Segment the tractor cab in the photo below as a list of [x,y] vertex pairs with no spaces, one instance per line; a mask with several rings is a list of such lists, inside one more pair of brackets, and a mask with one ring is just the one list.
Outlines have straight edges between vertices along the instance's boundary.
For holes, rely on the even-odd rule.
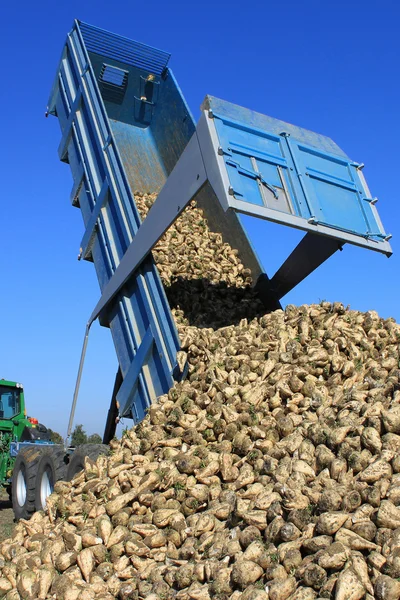
[[11,429],[14,425],[12,421],[24,417],[24,407],[23,388],[21,384],[1,379],[0,382],[0,430]]
[[49,440],[49,435],[46,428],[39,423],[37,419],[26,416],[24,396],[23,388],[22,384],[1,379],[0,382],[0,435],[4,442],[6,437],[10,441],[35,441],[36,439]]
[[11,476],[14,459],[10,457],[10,446],[14,440],[20,439],[22,432],[26,425],[24,417],[24,400],[23,389],[20,384],[6,380],[0,378],[0,483],[6,486]]

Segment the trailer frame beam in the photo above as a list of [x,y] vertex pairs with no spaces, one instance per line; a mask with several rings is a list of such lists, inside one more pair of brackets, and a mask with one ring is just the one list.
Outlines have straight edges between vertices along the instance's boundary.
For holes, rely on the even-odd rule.
[[315,234],[308,231],[293,251],[275,274],[269,281],[267,285],[269,292],[274,299],[279,300],[288,293],[329,258],[338,250],[342,250],[344,243],[336,239]]

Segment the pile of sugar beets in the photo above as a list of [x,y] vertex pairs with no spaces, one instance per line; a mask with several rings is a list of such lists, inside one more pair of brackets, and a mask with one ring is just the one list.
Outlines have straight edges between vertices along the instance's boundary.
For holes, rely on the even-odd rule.
[[[362,313],[346,309],[340,302],[294,307],[266,314],[250,286],[252,274],[242,266],[237,252],[223,242],[220,235],[210,232],[200,210],[193,203],[158,244],[154,253],[175,317],[182,342],[179,363],[189,362],[189,375],[150,408],[144,421],[112,442],[109,456],[100,456],[95,463],[87,459],[85,469],[70,482],[58,482],[45,511],[17,524],[13,538],[0,544],[0,595],[9,600],[57,599],[64,600],[158,599],[201,600],[311,600],[324,597],[339,600],[396,600],[400,598],[400,405],[399,368],[400,328],[392,319],[383,320],[373,311]],[[143,215],[151,206],[154,196],[137,197]]]

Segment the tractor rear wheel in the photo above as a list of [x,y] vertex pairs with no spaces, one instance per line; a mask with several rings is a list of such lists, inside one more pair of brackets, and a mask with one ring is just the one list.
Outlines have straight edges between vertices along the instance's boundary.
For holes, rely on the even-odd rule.
[[68,464],[67,477],[66,476],[67,481],[71,481],[75,475],[84,469],[85,463],[85,457],[89,458],[93,461],[97,460],[98,456],[109,453],[109,446],[102,444],[85,444],[78,447],[73,453]]
[[29,519],[35,511],[35,499],[36,477],[38,467],[41,455],[41,448],[28,447],[21,450],[18,454],[14,465],[12,479],[12,504],[15,517],[17,521],[21,519]]
[[35,507],[37,511],[45,509],[47,497],[53,492],[55,483],[61,479],[65,479],[66,473],[66,464],[64,459],[65,455],[63,446],[50,446],[42,449],[41,457],[38,465],[35,484]]

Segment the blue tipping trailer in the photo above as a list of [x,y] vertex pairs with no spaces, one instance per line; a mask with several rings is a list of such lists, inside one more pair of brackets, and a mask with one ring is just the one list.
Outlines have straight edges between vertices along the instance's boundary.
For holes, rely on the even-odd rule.
[[[64,48],[49,102],[48,112],[58,117],[62,133],[58,157],[70,165],[74,181],[71,196],[71,203],[81,209],[85,230],[80,247],[80,257],[94,262],[101,290],[101,297],[88,321],[74,398],[76,402],[89,329],[96,317],[111,330],[120,368],[115,386],[105,434],[105,442],[115,433],[115,418],[125,416],[141,421],[147,407],[186,373],[179,370],[176,357],[180,342],[151,251],[158,239],[194,197],[203,209],[212,230],[220,232],[225,240],[238,249],[243,263],[252,270],[261,297],[268,309],[278,308],[282,297],[344,244],[351,243],[391,255],[391,249],[362,172],[363,165],[350,160],[331,139],[207,95],[202,107],[202,114],[197,127],[168,64],[169,54],[75,20]],[[271,280],[264,272],[241,221],[241,214],[248,214],[304,230],[306,235]],[[160,194],[143,224],[136,208],[134,194],[135,190]]]

